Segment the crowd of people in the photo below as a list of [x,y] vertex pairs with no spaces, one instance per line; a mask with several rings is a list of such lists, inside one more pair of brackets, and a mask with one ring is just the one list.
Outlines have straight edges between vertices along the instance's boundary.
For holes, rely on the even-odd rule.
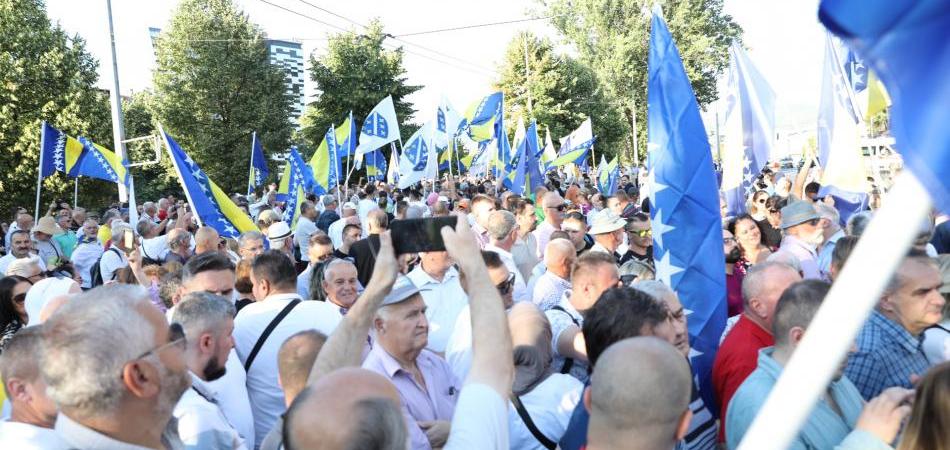
[[[550,172],[544,187],[516,196],[493,179],[448,177],[401,190],[379,181],[306,198],[292,224],[274,187],[258,196],[233,195],[232,199],[258,226],[232,239],[199,222],[187,202],[172,195],[141,204],[134,224],[127,209],[112,207],[99,212],[55,202],[41,218],[18,208],[2,236],[6,253],[0,264],[0,371],[5,399],[0,430],[0,449],[571,449],[735,449],[742,440],[873,215],[872,209],[842,219],[830,199],[818,198],[818,183],[805,183],[808,163],[796,177],[767,169],[747,198],[746,213],[731,217],[722,199],[725,299],[729,318],[708,384],[701,383],[691,360],[688,311],[675,290],[655,279],[648,185],[643,172],[625,172],[615,193],[599,193],[589,177]],[[794,441],[793,449],[949,449],[950,433],[950,219],[934,213],[923,225],[911,251],[905,256],[836,375]],[[396,255],[390,225],[400,220],[455,216],[457,225],[440,230],[445,250]]]

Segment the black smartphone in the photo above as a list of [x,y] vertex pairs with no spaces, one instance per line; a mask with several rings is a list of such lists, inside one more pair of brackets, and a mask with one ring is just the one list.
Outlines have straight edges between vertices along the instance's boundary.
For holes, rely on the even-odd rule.
[[442,251],[446,250],[441,233],[441,229],[447,226],[455,228],[458,219],[455,215],[429,218],[417,219],[409,219],[394,221],[391,225],[391,235],[396,254]]

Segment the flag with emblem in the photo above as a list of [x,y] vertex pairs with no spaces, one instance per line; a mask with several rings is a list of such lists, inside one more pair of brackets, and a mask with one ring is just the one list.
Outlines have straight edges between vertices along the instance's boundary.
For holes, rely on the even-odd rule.
[[368,181],[383,181],[387,172],[387,164],[385,155],[382,153],[381,149],[377,149],[365,155],[366,171]]
[[304,162],[296,147],[292,147],[288,156],[284,179],[282,181],[282,185],[286,184],[285,199],[284,197],[285,205],[282,219],[287,223],[291,230],[295,229],[299,215],[301,203],[305,200],[305,196],[315,184],[310,169]]
[[263,185],[264,181],[269,173],[267,162],[261,143],[255,132],[252,133],[251,156],[248,191],[248,194],[253,193],[254,189]]
[[551,162],[551,167],[561,166],[572,163],[580,165],[584,165],[587,156],[594,144],[595,140],[592,131],[592,123],[589,117],[574,131],[567,136],[560,139],[561,147],[556,159]]
[[391,94],[379,102],[370,112],[365,119],[359,133],[359,143],[355,150],[355,154],[360,155],[364,155],[389,143],[400,140],[400,133],[393,101]]
[[750,197],[754,189],[754,182],[769,159],[775,139],[775,93],[738,43],[734,43],[729,49],[730,61],[728,76],[725,112],[724,142],[722,156],[722,177],[721,188],[725,195],[730,216],[738,216],[746,211],[746,199]]
[[722,234],[717,181],[714,171],[710,146],[695,96],[682,64],[679,53],[658,6],[653,11],[648,61],[648,136],[651,214],[656,270],[656,278],[671,287],[678,295],[685,308],[692,311],[688,321],[690,339],[693,350],[691,360],[707,405],[715,404],[709,394],[713,392],[710,375],[713,362],[726,321],[726,291]]
[[63,173],[72,178],[82,176],[94,178],[116,183],[122,183],[129,187],[129,174],[122,159],[113,152],[83,137],[74,138],[61,131],[54,128],[44,121],[42,125],[41,138],[40,173],[42,178],[48,177],[57,171]]
[[408,140],[399,160],[399,174],[398,189],[404,189],[417,183],[423,179],[429,171],[429,166],[435,161],[431,154],[435,151],[432,144],[433,128],[431,121],[419,128]]
[[160,127],[161,133],[164,138],[170,159],[178,177],[183,190],[200,225],[212,227],[218,232],[221,237],[237,238],[241,233],[258,229],[252,220],[211,180],[207,176],[195,161],[181,148],[177,142]]
[[325,134],[325,137],[311,158],[309,162],[315,183],[313,191],[316,195],[323,195],[327,193],[341,181],[340,174],[343,170],[340,158],[338,156],[338,150],[337,139],[340,129],[335,130],[332,125]]

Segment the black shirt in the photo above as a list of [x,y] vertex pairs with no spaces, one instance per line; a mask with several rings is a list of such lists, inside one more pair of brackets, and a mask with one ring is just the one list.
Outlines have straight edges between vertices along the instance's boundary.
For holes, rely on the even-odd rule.
[[634,259],[653,265],[653,255],[652,246],[646,248],[646,255],[641,255],[634,253],[630,248],[621,256],[618,264],[621,266],[627,262]]

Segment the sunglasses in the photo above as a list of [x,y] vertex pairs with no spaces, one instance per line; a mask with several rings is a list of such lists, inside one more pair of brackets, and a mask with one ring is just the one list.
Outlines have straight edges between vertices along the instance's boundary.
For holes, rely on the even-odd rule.
[[566,208],[566,204],[561,204],[556,206],[546,207],[549,209],[554,209],[560,212],[563,212]]
[[23,292],[25,293],[18,294],[12,297],[12,302],[17,303],[21,304],[25,302],[25,300],[27,293]]
[[641,237],[645,237],[652,236],[652,229],[647,229],[645,230],[627,230],[628,233]]
[[505,281],[495,286],[498,290],[500,295],[508,295],[513,290],[513,286],[516,278],[514,273],[509,273],[508,277]]
[[182,325],[176,322],[169,325],[168,331],[169,339],[167,343],[154,347],[154,348],[143,353],[135,359],[142,359],[154,353],[158,353],[166,347],[175,346],[179,347],[184,352],[186,345],[186,338]]

